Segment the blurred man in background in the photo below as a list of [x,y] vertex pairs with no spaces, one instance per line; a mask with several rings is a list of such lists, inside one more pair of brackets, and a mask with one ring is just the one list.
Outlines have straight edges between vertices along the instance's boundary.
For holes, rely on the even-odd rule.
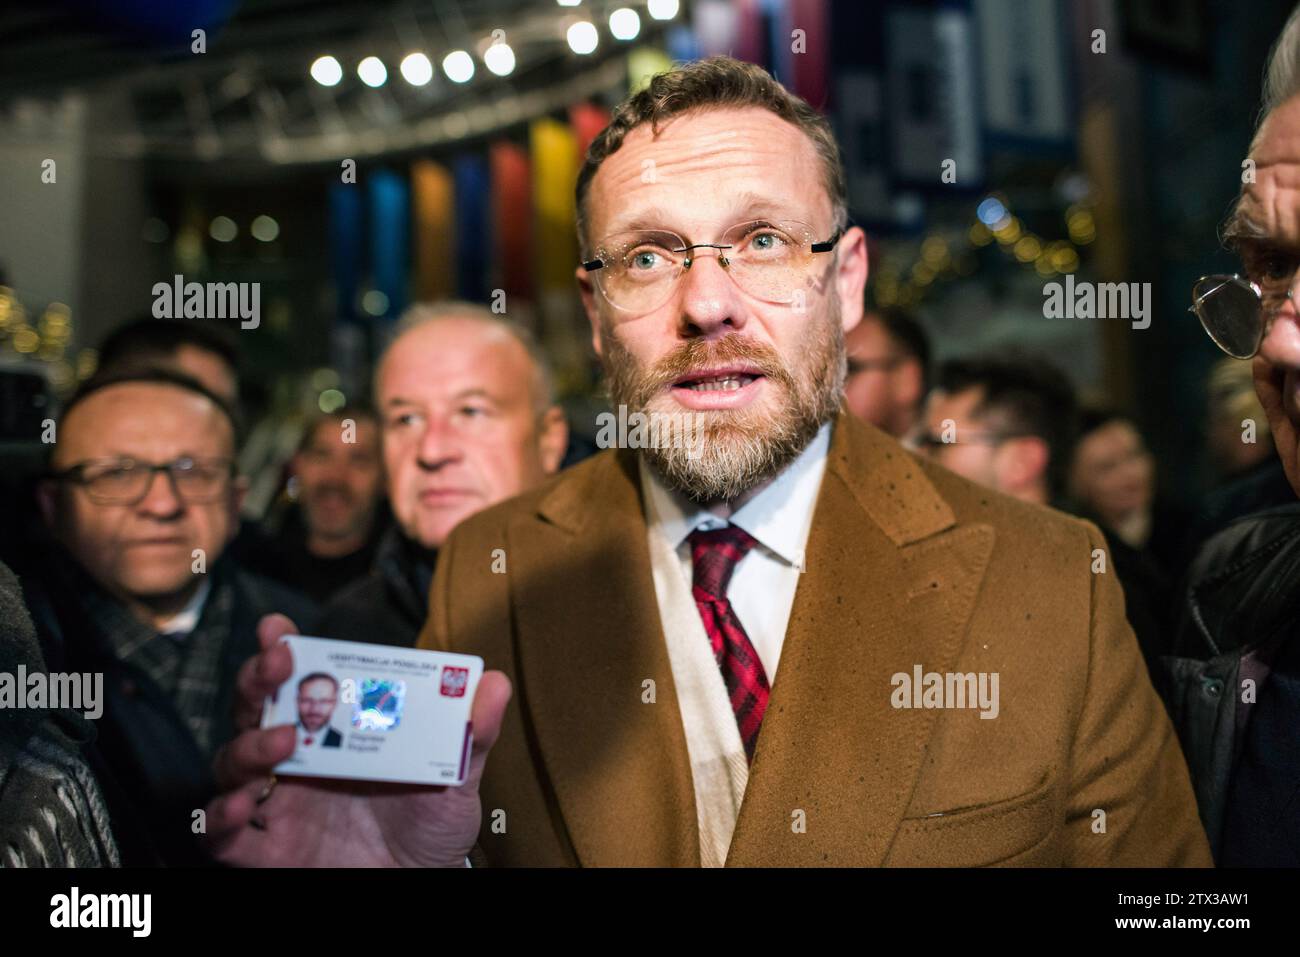
[[194,863],[200,860],[191,816],[211,795],[210,757],[233,733],[231,709],[237,668],[256,648],[255,624],[262,613],[292,607],[308,612],[303,600],[222,560],[234,532],[243,485],[234,472],[237,421],[225,401],[180,372],[153,371],[93,377],[70,399],[59,422],[48,475],[39,487],[38,504],[52,538],[32,548],[33,567],[22,569],[27,600],[51,671],[103,672],[105,698],[93,760],[106,792],[125,864]]
[[931,458],[958,474],[1026,502],[1059,506],[1064,494],[1069,455],[1077,423],[1076,402],[1068,378],[1044,360],[1024,358],[978,357],[949,361],[942,366],[926,405],[921,447]]
[[915,431],[929,386],[930,349],[927,335],[917,319],[905,310],[892,307],[866,313],[861,323],[846,335],[848,371],[845,387],[845,399],[851,413],[900,439],[907,439]]
[[299,447],[289,465],[296,503],[283,518],[280,529],[253,547],[241,549],[241,561],[251,569],[284,583],[321,605],[370,571],[380,538],[386,528],[379,423],[374,411],[364,406],[346,406],[327,414],[321,414],[308,424]]
[[468,303],[446,303],[435,306],[419,305],[408,311],[376,368],[375,403],[380,416],[387,493],[396,524],[381,541],[372,573],[328,604],[312,633],[327,637],[413,647],[425,620],[437,551],[453,528],[465,517],[527,489],[558,469],[567,442],[567,424],[553,397],[553,388],[544,355],[525,331],[481,306]]
[[129,321],[119,326],[105,337],[99,347],[97,372],[102,375],[126,374],[160,367],[175,369],[196,380],[234,409],[238,410],[240,398],[239,351],[235,333],[213,320],[199,321],[146,317]]

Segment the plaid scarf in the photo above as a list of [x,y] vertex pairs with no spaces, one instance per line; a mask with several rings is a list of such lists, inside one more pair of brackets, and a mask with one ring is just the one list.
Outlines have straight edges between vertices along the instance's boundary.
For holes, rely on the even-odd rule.
[[91,581],[84,572],[65,563],[65,573],[78,580],[65,594],[78,596],[87,620],[93,622],[100,640],[115,658],[135,669],[162,690],[193,735],[203,754],[210,758],[221,741],[214,741],[215,729],[228,723],[229,715],[221,714],[220,693],[234,602],[232,577],[219,567],[213,570],[211,587],[196,627],[188,635],[176,637],[160,634],[136,618],[126,607]]

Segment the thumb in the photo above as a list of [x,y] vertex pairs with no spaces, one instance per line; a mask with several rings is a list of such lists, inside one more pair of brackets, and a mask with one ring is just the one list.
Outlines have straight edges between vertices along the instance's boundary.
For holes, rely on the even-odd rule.
[[263,616],[259,621],[257,627],[257,635],[260,647],[264,651],[276,646],[285,635],[298,634],[299,630],[295,623],[287,616],[279,613],[272,613]]
[[468,774],[464,787],[476,789],[484,768],[487,755],[499,736],[506,708],[512,695],[512,686],[508,677],[501,671],[486,671],[480,679],[471,711],[473,741]]

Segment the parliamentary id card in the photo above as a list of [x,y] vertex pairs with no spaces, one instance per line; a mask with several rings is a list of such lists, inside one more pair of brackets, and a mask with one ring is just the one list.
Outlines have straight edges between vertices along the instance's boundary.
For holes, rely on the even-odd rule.
[[275,768],[277,774],[456,786],[465,782],[472,740],[471,707],[484,664],[480,657],[302,636],[286,636],[295,664],[292,676],[264,706],[262,728],[293,724],[297,734],[294,754]]

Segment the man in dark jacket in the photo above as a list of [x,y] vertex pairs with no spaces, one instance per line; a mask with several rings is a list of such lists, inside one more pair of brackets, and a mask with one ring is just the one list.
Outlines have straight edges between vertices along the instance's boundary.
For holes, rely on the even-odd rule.
[[351,584],[365,576],[373,565],[378,545],[389,523],[382,483],[382,460],[377,416],[366,406],[346,405],[332,412],[320,414],[308,423],[298,449],[289,464],[296,498],[274,527],[238,537],[231,549],[242,566],[299,592],[322,606]]
[[202,861],[195,836],[203,830],[200,810],[212,794],[211,756],[233,733],[231,709],[238,666],[257,649],[256,624],[262,614],[290,609],[304,615],[311,606],[293,593],[243,572],[221,556],[234,531],[244,483],[234,475],[235,422],[223,400],[179,373],[159,371],[113,375],[87,382],[63,410],[47,478],[37,490],[50,540],[35,543],[22,569],[26,597],[51,671],[103,673],[105,702],[91,761],[106,790],[114,830],[126,864],[190,864]]
[[[1300,587],[1300,506],[1288,505],[1237,520],[1207,542],[1190,567],[1175,655],[1167,658],[1166,700],[1183,744],[1203,820],[1217,862],[1226,866],[1300,866],[1300,748],[1296,745],[1300,718],[1300,632],[1295,597]],[[1300,491],[1300,315],[1296,301],[1300,240],[1300,201],[1293,186],[1300,178],[1300,11],[1298,7],[1282,31],[1266,73],[1263,116],[1249,151],[1256,175],[1243,185],[1239,201],[1223,232],[1228,245],[1240,253],[1245,276],[1206,277],[1193,290],[1193,307],[1215,342],[1236,359],[1252,357],[1255,386],[1291,488]]]
[[380,416],[387,491],[396,524],[382,538],[371,573],[330,601],[309,633],[323,637],[412,647],[424,623],[437,550],[454,527],[466,517],[533,486],[558,469],[566,447],[567,426],[561,409],[553,402],[553,389],[544,357],[528,333],[482,306],[464,302],[412,307],[376,368],[376,407]]
[[1300,616],[1292,599],[1300,578],[1300,502],[1239,519],[1209,541],[1190,567],[1176,654],[1163,660],[1167,668],[1164,696],[1181,739],[1211,847],[1220,864],[1300,865],[1300,751],[1295,744],[1300,690],[1297,632]]

